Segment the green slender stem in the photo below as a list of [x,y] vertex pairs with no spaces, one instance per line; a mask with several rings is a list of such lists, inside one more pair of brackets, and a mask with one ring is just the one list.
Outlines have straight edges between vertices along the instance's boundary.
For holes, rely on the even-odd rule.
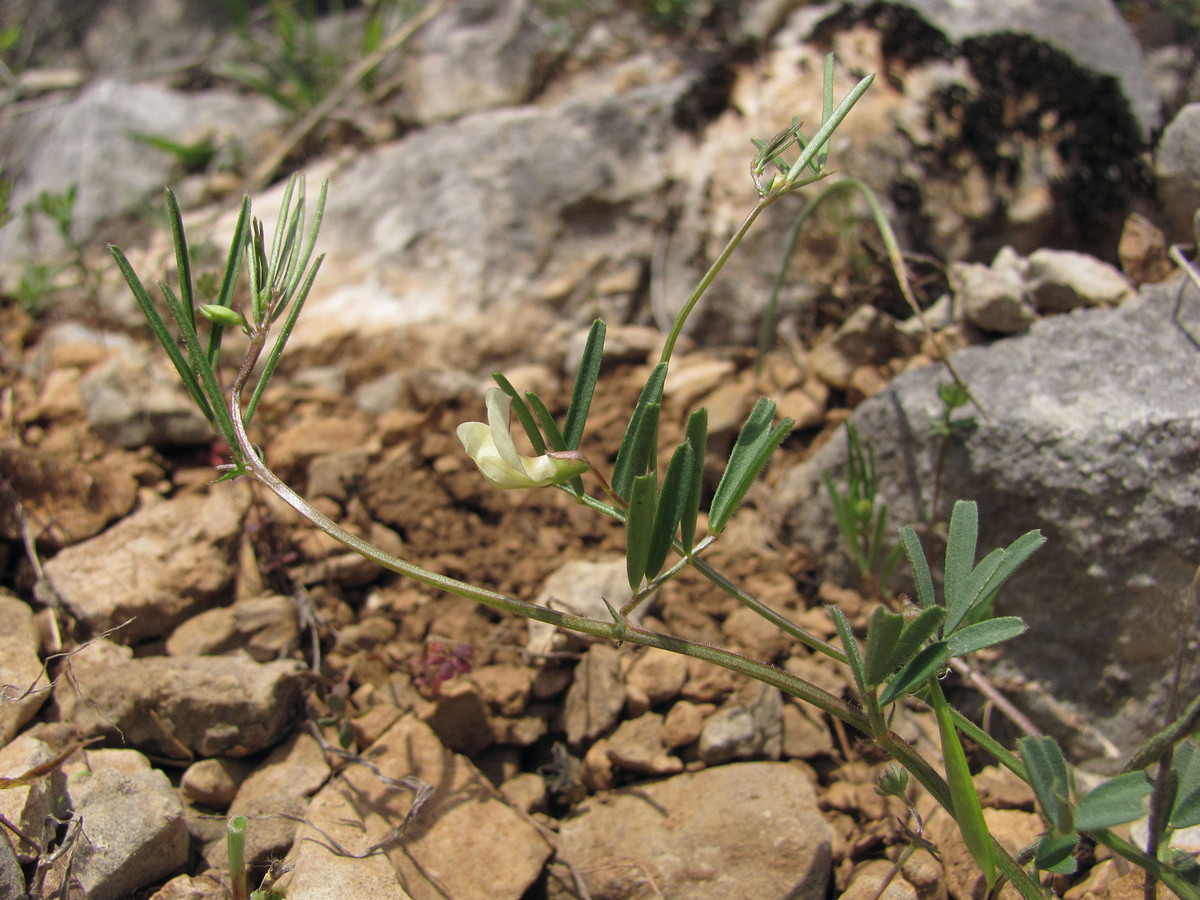
[[674,321],[660,356],[660,363],[669,363],[676,343],[688,318],[695,307],[762,211],[786,192],[785,188],[776,190],[761,198],[731,238],[690,295]]

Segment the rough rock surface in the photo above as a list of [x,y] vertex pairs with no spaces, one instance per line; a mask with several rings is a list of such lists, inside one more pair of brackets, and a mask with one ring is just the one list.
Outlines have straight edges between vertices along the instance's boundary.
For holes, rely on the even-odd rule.
[[206,496],[190,495],[150,506],[127,518],[99,536],[67,548],[46,564],[46,572],[65,605],[95,634],[133,620],[112,634],[114,640],[127,643],[168,634],[188,617],[218,602],[231,586],[234,574],[233,553],[249,499],[247,488],[235,486]]
[[[665,780],[600,794],[587,802],[578,815],[562,823],[558,856],[570,862],[582,875],[594,900],[628,897],[651,881],[664,897],[722,900],[731,896],[807,900],[825,897],[830,863],[830,829],[816,807],[811,785],[803,769],[783,763],[739,763],[674,776]],[[743,855],[743,848],[771,845],[772,853]]]
[[80,773],[68,783],[69,800],[76,814],[85,822],[86,840],[81,840],[72,871],[89,900],[118,900],[178,870],[188,859],[188,841],[181,802],[163,771],[151,768],[148,760],[132,750],[88,754],[98,758],[90,774]]
[[85,736],[99,734],[123,739],[126,743],[157,756],[178,759],[193,753],[202,756],[243,756],[268,748],[282,739],[293,726],[300,707],[302,662],[287,659],[260,665],[247,656],[119,659],[92,646],[74,658],[74,685],[62,681],[54,693],[62,717]]
[[[1161,679],[1171,669],[1178,646],[1182,593],[1193,575],[1200,531],[1196,453],[1200,408],[1194,392],[1180,388],[1194,379],[1199,297],[1189,288],[1176,317],[1179,285],[1144,288],[1140,298],[1117,309],[1083,311],[1038,322],[1027,335],[955,354],[954,366],[987,412],[975,428],[946,446],[940,498],[976,500],[980,509],[980,555],[1038,527],[1049,541],[1003,590],[997,611],[1025,617],[1031,636],[1010,643],[1007,658],[1040,687],[1026,694],[1035,705],[1047,695],[1082,712],[1108,739],[1127,752],[1160,721]],[[940,444],[930,432],[930,416],[938,412],[937,385],[949,378],[943,367],[929,366],[897,378],[881,395],[861,405],[850,419],[875,450],[881,488],[894,523],[924,520],[933,496]],[[772,504],[786,535],[832,551],[840,541],[819,473],[844,467],[845,440],[841,436],[787,476]],[[1073,749],[1078,755],[1096,755],[1101,749],[1085,735]],[[1185,684],[1200,678],[1192,654]],[[1043,716],[1051,728],[1056,722],[1043,703]]]
[[[370,896],[433,900],[447,895],[468,900],[519,900],[537,877],[551,849],[535,827],[505,803],[488,781],[466,758],[447,751],[428,727],[410,717],[397,722],[363,755],[379,772],[352,765],[314,797],[291,858],[296,865],[286,894],[292,900],[344,896],[357,877],[367,878],[383,892]],[[385,783],[381,775],[389,779],[413,778],[432,786],[433,793],[401,834],[394,831],[411,807],[413,792],[398,783]],[[382,841],[385,853],[368,857],[369,865],[334,854],[312,826],[317,826],[351,853],[359,853]]]
[[32,612],[28,604],[0,588],[0,674],[0,740],[0,748],[11,741],[18,731],[40,708],[48,696],[49,682],[39,655],[39,639]]

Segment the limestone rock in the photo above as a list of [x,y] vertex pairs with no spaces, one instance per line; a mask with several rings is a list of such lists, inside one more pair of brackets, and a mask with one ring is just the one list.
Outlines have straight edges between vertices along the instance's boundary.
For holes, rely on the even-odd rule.
[[152,350],[130,350],[117,354],[84,377],[78,388],[92,430],[111,443],[124,448],[205,445],[215,440],[213,430],[167,360]]
[[1047,249],[1039,249],[1029,256],[1026,272],[1031,296],[1039,312],[1066,312],[1081,307],[1118,305],[1134,297],[1135,293],[1128,280],[1112,266],[1085,254]]
[[1168,218],[1170,242],[1193,242],[1193,217],[1200,204],[1200,142],[1200,102],[1189,104],[1180,110],[1164,131],[1158,145],[1155,162],[1159,199]]
[[[1200,430],[1200,403],[1193,392],[1178,389],[1194,377],[1197,350],[1188,335],[1200,333],[1196,290],[1187,289],[1176,321],[1179,287],[1147,285],[1139,298],[1113,310],[1090,310],[1041,320],[1025,335],[955,354],[954,365],[989,414],[974,429],[947,445],[938,518],[945,521],[953,499],[975,499],[980,509],[980,555],[1038,527],[1049,541],[1001,591],[996,612],[1024,616],[1031,630],[1005,646],[1006,661],[1032,682],[1021,698],[1044,710],[1034,717],[1071,745],[1070,758],[1081,760],[1103,752],[1087,732],[1064,734],[1060,702],[1128,752],[1157,728],[1159,705],[1178,644],[1179,603],[1200,554],[1200,486],[1193,453]],[[935,389],[947,377],[943,368],[931,366],[899,376],[882,395],[861,405],[851,417],[864,441],[874,446],[880,487],[894,523],[920,522],[928,514],[940,444],[930,431],[930,419],[940,408]],[[822,471],[841,471],[846,443],[840,436],[783,479],[772,503],[788,540],[802,540],[821,553],[840,546],[840,538],[819,479]],[[1185,685],[1196,686],[1200,679],[1193,653],[1185,669]]]
[[[60,797],[65,789],[65,777],[60,770],[44,778],[36,779],[32,783],[8,788],[0,792],[0,815],[35,840],[52,837],[46,829],[54,830],[50,816],[63,814],[63,810],[56,806],[56,797]],[[0,749],[0,777],[16,778],[51,760],[55,754],[45,742],[28,735],[21,735]],[[13,845],[18,863],[30,863],[38,856],[22,840]]]
[[189,752],[204,756],[242,756],[262,750],[278,742],[294,725],[300,712],[302,663],[289,659],[259,665],[247,656],[170,658],[154,657],[117,661],[105,660],[93,644],[73,658],[74,686],[64,680],[54,691],[62,719],[71,721],[83,735],[101,734],[123,739],[130,745],[157,756],[179,759]]
[[83,818],[88,839],[78,843],[72,874],[80,883],[86,896],[95,900],[118,900],[175,872],[187,864],[188,838],[179,797],[161,770],[151,769],[147,763],[144,769],[110,767],[96,768],[87,776],[73,778],[68,784],[69,799],[76,815]]
[[[604,603],[605,598],[617,610],[631,598],[626,571],[625,560],[621,558],[602,561],[574,560],[565,563],[547,578],[536,601],[539,605],[611,623],[612,617]],[[568,633],[559,633],[555,626],[529,619],[527,626],[529,638],[527,646],[530,653],[541,654],[562,645],[579,640],[578,636]],[[645,613],[645,603],[628,618],[633,623],[640,622]]]
[[534,826],[504,803],[489,782],[466,758],[448,752],[428,727],[408,716],[389,729],[364,755],[388,779],[414,778],[433,786],[435,790],[401,836],[392,833],[402,824],[412,802],[412,793],[399,785],[384,783],[377,774],[361,766],[350,766],[314,797],[306,817],[348,851],[357,854],[392,834],[383,853],[360,859],[339,858],[324,845],[326,838],[309,826],[302,827],[290,859],[296,864],[286,889],[289,900],[354,896],[349,891],[361,879],[367,879],[370,890],[356,895],[398,900],[410,896],[415,900],[432,900],[450,895],[461,900],[519,900],[538,876],[551,850]]
[[831,832],[818,808],[808,776],[799,768],[780,763],[743,763],[716,767],[605,793],[582,804],[577,815],[562,822],[558,855],[581,873],[594,900],[615,900],[632,895],[650,877],[664,897],[686,897],[692,900],[725,900],[730,897],[817,899],[825,897],[830,872]]
[[184,620],[229,594],[234,572],[234,549],[240,535],[242,518],[249,503],[249,486],[225,485],[208,496],[188,495],[144,508],[95,538],[67,548],[46,563],[45,570],[68,609],[95,634],[133,620],[112,634],[114,640],[130,643],[167,634]]
[[782,751],[783,719],[782,695],[777,688],[755,685],[749,691],[758,694],[746,703],[736,703],[720,709],[705,722],[699,741],[699,752],[701,759],[711,766],[733,760],[759,758],[779,759]]
[[624,770],[651,775],[670,775],[683,771],[683,761],[665,750],[663,738],[663,717],[655,713],[646,713],[638,717],[623,721],[607,740],[607,753],[613,763]]
[[0,589],[0,672],[3,683],[0,687],[0,748],[12,740],[20,729],[40,708],[49,694],[49,680],[46,675],[39,654],[40,643],[32,611],[27,604],[4,589]]
[[999,333],[1014,333],[1023,331],[1036,317],[1027,300],[1025,284],[1019,273],[1011,269],[997,269],[979,264],[952,263],[949,269],[949,277],[958,303],[967,322],[985,331]]
[[594,741],[616,725],[625,702],[625,693],[620,674],[620,651],[606,644],[593,644],[576,667],[574,680],[565,700],[563,717],[568,743],[576,746]]

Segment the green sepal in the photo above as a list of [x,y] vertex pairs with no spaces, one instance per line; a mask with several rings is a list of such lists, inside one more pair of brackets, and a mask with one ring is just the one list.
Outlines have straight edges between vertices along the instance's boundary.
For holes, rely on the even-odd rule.
[[750,487],[765,467],[771,455],[789,434],[794,424],[793,420],[785,418],[771,428],[776,403],[766,398],[760,398],[742,427],[712,501],[709,517],[709,532],[714,535],[720,534],[744,498]]
[[546,444],[537,426],[525,400],[507,378],[496,370],[491,375],[502,391],[512,399],[512,409],[531,443],[535,456],[543,455],[547,450]]
[[927,559],[916,531],[910,526],[905,526],[901,531],[902,544],[912,570],[917,589],[919,603],[923,609],[933,608],[936,604],[932,578]]
[[1141,818],[1147,813],[1146,800],[1153,791],[1153,784],[1145,773],[1140,771],[1121,774],[1102,782],[1079,800],[1074,813],[1074,825],[1077,830],[1090,831],[1121,825]]
[[634,478],[644,473],[657,443],[658,412],[667,371],[667,363],[661,363],[656,366],[643,389],[628,425],[615,461],[612,478],[612,488],[618,496],[627,499]]
[[537,419],[549,448],[555,451],[563,451],[571,448],[567,447],[563,436],[557,424],[545,404],[535,392],[529,391],[525,393],[525,397],[533,414]]
[[685,506],[687,486],[691,479],[694,458],[691,446],[685,441],[676,450],[666,469],[662,487],[659,493],[645,569],[647,579],[654,579],[662,569],[670,549]]
[[626,513],[627,540],[626,555],[628,581],[631,588],[636,594],[646,571],[654,525],[656,501],[656,480],[653,474],[637,476],[633,481],[628,509]]
[[895,645],[904,629],[905,624],[903,614],[889,612],[882,604],[875,608],[868,626],[866,645],[864,650],[865,662],[864,676],[867,687],[873,688],[882,682],[890,672],[888,665],[891,659]]
[[1045,736],[1020,738],[1017,743],[1020,755],[1025,764],[1031,786],[1044,816],[1054,829],[1061,834],[1073,833],[1075,829],[1073,813],[1070,801],[1070,781],[1065,760],[1060,749],[1052,737]]
[[895,677],[891,679],[878,699],[881,706],[886,706],[930,681],[936,672],[945,665],[950,657],[950,651],[945,642],[936,642],[925,647],[903,666]]
[[694,546],[703,482],[703,475],[707,436],[707,409],[701,408],[692,412],[688,419],[686,430],[686,438],[693,451],[693,464],[682,511],[680,527],[680,540],[685,552],[690,553]]
[[1023,620],[1014,616],[1008,616],[991,619],[961,628],[946,639],[953,657],[962,656],[1016,637],[1026,631],[1027,627]]
[[603,320],[597,319],[593,323],[589,332],[564,421],[563,434],[566,450],[577,450],[580,445],[595,386],[599,376],[606,333],[606,327]]

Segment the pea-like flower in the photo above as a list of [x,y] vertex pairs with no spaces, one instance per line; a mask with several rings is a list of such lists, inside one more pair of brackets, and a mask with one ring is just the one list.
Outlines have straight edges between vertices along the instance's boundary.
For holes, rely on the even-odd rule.
[[502,489],[512,489],[547,486],[562,483],[589,470],[589,464],[579,451],[552,451],[537,457],[524,456],[518,453],[509,426],[512,399],[500,389],[493,387],[485,394],[489,423],[472,422],[462,423],[457,430],[457,435],[469,455],[486,478]]

